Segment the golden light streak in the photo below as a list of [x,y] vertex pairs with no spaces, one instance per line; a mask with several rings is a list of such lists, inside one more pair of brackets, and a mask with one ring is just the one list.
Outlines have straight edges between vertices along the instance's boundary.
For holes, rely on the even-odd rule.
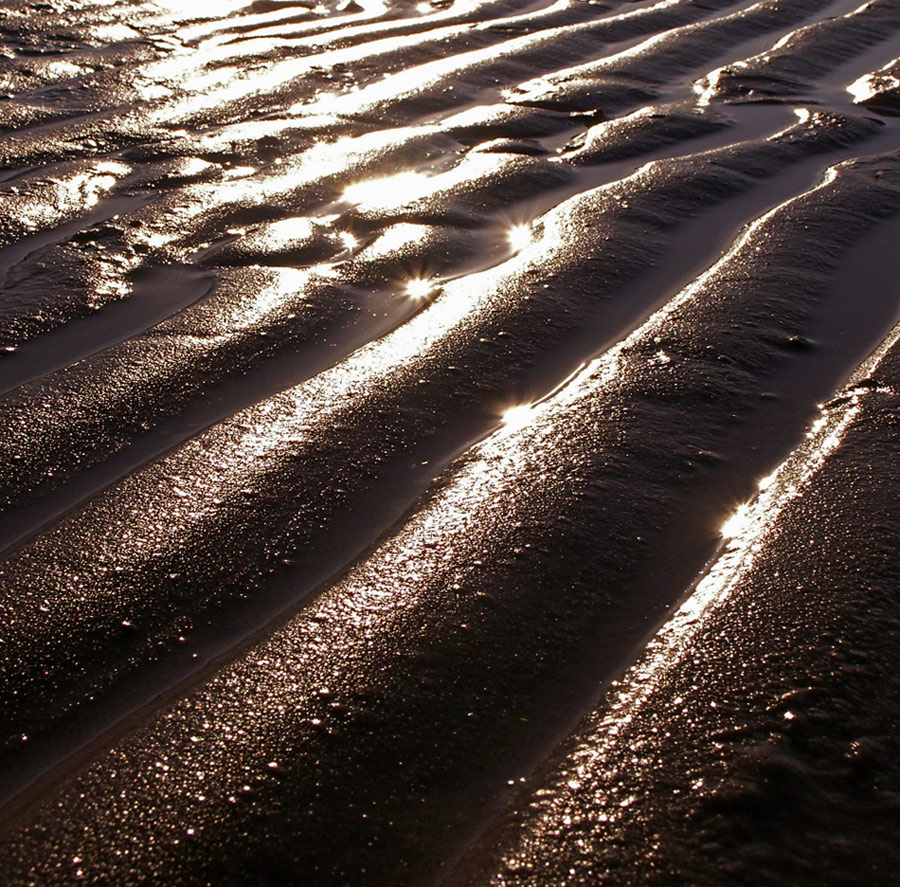
[[412,171],[406,171],[395,175],[364,180],[347,186],[343,192],[343,199],[351,204],[373,208],[382,208],[409,202],[427,191],[428,176]]
[[401,252],[404,248],[423,240],[428,235],[430,230],[428,226],[406,223],[399,223],[389,227],[364,249],[360,257],[370,261],[389,256],[395,253]]

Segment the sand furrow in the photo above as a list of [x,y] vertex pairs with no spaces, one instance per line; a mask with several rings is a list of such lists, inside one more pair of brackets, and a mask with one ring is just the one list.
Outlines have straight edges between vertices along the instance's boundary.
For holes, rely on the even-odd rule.
[[[889,884],[892,758],[896,702],[890,688],[869,715],[846,711],[892,680],[893,468],[900,177],[896,0],[320,0],[155,0],[9,0],[0,11],[0,663],[0,870],[4,884],[229,885],[438,883],[598,883],[851,883],[854,865]],[[848,669],[828,669],[844,643],[853,651]]]
[[[644,573],[634,551],[680,540],[692,509],[721,514],[722,499],[710,503],[703,462],[718,464],[718,484],[727,484],[729,431],[740,418],[750,422],[774,376],[795,377],[803,365],[784,346],[826,296],[831,272],[845,248],[872,226],[900,211],[896,157],[881,157],[835,166],[814,190],[770,212],[747,230],[720,263],[546,402],[510,415],[506,429],[485,441],[449,473],[400,529],[337,585],[198,691],[101,757],[17,836],[12,852],[22,870],[10,883],[69,878],[75,865],[87,880],[144,876],[174,884],[258,874],[273,882],[301,869],[309,883],[357,882],[373,869],[392,883],[416,883],[457,847],[509,781],[518,779],[600,676],[641,633],[648,587],[668,586],[658,571]],[[794,235],[814,228],[816,239],[804,243]],[[557,551],[554,570],[547,572],[547,551]]]

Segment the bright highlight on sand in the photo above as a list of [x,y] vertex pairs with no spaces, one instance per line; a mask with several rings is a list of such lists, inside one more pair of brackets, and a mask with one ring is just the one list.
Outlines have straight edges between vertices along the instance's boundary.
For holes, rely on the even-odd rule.
[[424,278],[415,278],[408,281],[405,288],[408,296],[416,300],[423,301],[427,299],[434,291],[434,285],[431,280]]
[[419,173],[409,171],[390,176],[370,179],[348,185],[343,192],[343,199],[352,204],[373,207],[399,206],[415,199],[423,193],[427,177]]
[[530,225],[524,224],[519,224],[511,227],[507,232],[507,240],[511,248],[517,252],[525,248],[533,242],[532,232]]
[[872,99],[880,93],[885,93],[891,90],[900,89],[900,78],[884,71],[864,75],[846,87],[847,92],[852,96],[854,103],[859,104]]
[[750,507],[746,503],[739,506],[732,515],[722,526],[720,532],[723,537],[728,540],[737,538],[746,530],[750,522]]
[[523,404],[509,408],[503,412],[502,417],[503,428],[507,431],[515,431],[520,429],[527,425],[532,421],[533,415],[533,404]]
[[687,879],[700,886],[822,876],[820,887],[858,883],[899,856],[885,784],[900,783],[900,695],[889,690],[900,668],[900,470],[900,334],[892,256],[900,239],[900,0],[118,0],[0,0],[2,108],[0,398],[0,708],[9,727],[0,738],[0,887],[165,884],[270,887],[306,870],[324,884],[415,882],[523,887]]

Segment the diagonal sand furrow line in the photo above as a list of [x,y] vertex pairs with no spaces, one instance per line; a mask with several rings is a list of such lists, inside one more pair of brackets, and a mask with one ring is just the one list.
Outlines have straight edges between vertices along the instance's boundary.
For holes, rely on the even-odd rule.
[[879,349],[854,372],[841,395],[822,407],[820,416],[793,454],[761,483],[758,496],[734,515],[724,551],[701,577],[688,598],[648,644],[645,651],[532,781],[528,789],[446,883],[514,885],[607,883],[617,885],[687,882],[697,885],[731,884],[892,882],[897,858],[895,800],[885,789],[896,777],[897,537],[895,450],[900,379],[900,329],[895,328]]
[[[604,20],[559,29],[559,33],[528,35],[488,48],[409,68],[397,77],[388,77],[354,92],[296,105],[294,110],[335,115],[372,116],[396,126],[427,115],[448,112],[466,104],[480,104],[485,93],[481,73],[492,75],[504,84],[549,67],[553,71],[542,76],[548,101],[560,101],[559,89],[577,79],[579,83],[611,74],[628,76],[648,84],[661,83],[682,72],[704,64],[736,44],[801,21],[828,5],[824,0],[795,0],[791,3],[764,1],[728,14],[729,2],[712,3],[712,16],[699,16],[700,9],[667,3]],[[630,49],[597,58],[596,38],[612,41],[638,37],[660,18],[667,19],[657,33]],[[534,87],[524,83],[521,96],[509,95],[516,100],[533,100]],[[572,59],[590,58],[580,65],[571,66]]]
[[[254,117],[264,112],[261,102],[270,101],[272,110],[334,84],[328,70],[360,62],[361,57],[370,66],[390,70],[392,57],[396,57],[395,65],[404,64],[419,43],[436,43],[438,53],[443,39],[473,32],[473,23],[416,34],[416,40],[386,36],[358,47],[331,50],[302,42],[287,48],[280,39],[266,41],[291,55],[285,60],[267,60],[247,46],[241,47],[236,68],[222,68],[227,57],[221,47],[201,45],[174,52],[161,44],[157,61],[142,59],[140,65],[124,68],[114,80],[92,78],[93,113],[70,122],[44,125],[8,138],[0,155],[6,165],[45,162],[57,156],[78,156],[72,147],[77,143],[85,154],[106,153],[138,140],[147,138],[149,124],[156,120],[157,138],[164,138],[178,118],[197,118],[203,106],[216,109],[206,125],[219,125],[230,119],[246,120],[248,95],[255,94]],[[526,21],[537,30],[549,16],[546,28],[565,20],[597,17],[604,9],[587,5],[555,4],[552,8],[527,14]],[[638,28],[666,27],[666,16],[642,10],[623,16],[626,21],[638,21]],[[486,30],[483,38],[503,43],[508,39],[501,31],[492,38]],[[134,107],[121,106],[127,99],[134,103]],[[105,114],[103,106],[112,106]],[[234,106],[229,118],[228,106]]]
[[[331,117],[346,115],[355,120],[370,114],[387,113],[397,125],[419,124],[409,133],[420,140],[430,129],[421,125],[422,110],[432,102],[448,103],[446,110],[466,101],[465,78],[469,72],[478,83],[493,70],[502,82],[514,82],[527,65],[532,71],[570,53],[573,49],[555,36],[537,34],[508,41],[501,52],[496,46],[488,49],[410,69],[399,78],[388,78],[354,93],[329,97],[297,109],[303,113]],[[794,5],[761,2],[738,14],[712,20],[700,26],[677,27],[679,21],[695,19],[697,11],[688,6],[663,4],[615,19],[571,28],[577,38],[577,27],[602,35],[605,29],[620,28],[635,35],[654,15],[665,16],[659,23],[671,29],[666,38],[630,55],[626,72],[633,82],[629,87],[611,83],[608,97],[601,90],[589,105],[598,110],[634,105],[653,96],[674,53],[685,71],[699,66],[753,35],[782,28],[824,5],[822,0],[798,0]],[[313,151],[269,173],[258,185],[258,200],[285,200],[292,203],[312,184],[303,167],[316,174]],[[167,208],[176,216],[179,229],[191,230],[200,225],[229,223],[227,189],[219,189],[215,197],[198,187],[196,197],[189,191],[178,204]],[[466,130],[463,120],[450,118],[435,126],[437,132],[459,137]],[[381,136],[374,132],[360,140],[396,139],[405,130],[396,128]],[[556,94],[546,100],[566,113],[566,96]],[[234,184],[238,206],[245,196],[239,183]],[[604,69],[607,74],[618,72],[617,63],[609,62]],[[413,143],[397,140],[398,147],[411,148]],[[585,46],[595,48],[595,40],[585,37]],[[571,122],[562,118],[562,130],[571,128]],[[331,146],[326,143],[317,152],[330,152]],[[402,109],[408,103],[414,120]],[[476,91],[483,93],[483,87],[475,84]]]
[[892,0],[869,0],[847,15],[809,24],[786,36],[771,49],[752,57],[715,70],[697,82],[696,87],[703,101],[767,100],[776,97],[811,95],[824,75],[850,60],[870,47],[897,37],[900,27],[900,6]]
[[0,836],[1,887],[200,887],[392,885],[803,887],[894,884],[900,861],[898,619],[897,408],[900,404],[900,284],[891,264],[900,235],[899,62],[900,0],[220,0],[0,0]]
[[[687,19],[696,17],[697,13],[690,4],[684,4],[682,9],[678,4],[664,3],[659,5],[659,12],[654,8],[638,10],[594,25],[590,23],[575,28],[588,27],[593,32],[602,27],[600,34],[608,34],[608,39],[615,39],[615,28],[621,28],[626,33],[634,34],[649,26],[655,28],[672,28]],[[190,223],[190,216],[185,216],[185,209],[190,213],[192,204],[204,208],[205,213],[210,211],[210,197],[217,203],[228,199],[228,189],[218,182],[214,198],[209,189],[199,189],[196,200],[192,201],[190,190],[183,196],[179,196],[178,201],[183,207],[161,205],[161,211],[178,213],[179,228]],[[280,170],[272,170],[267,181],[259,182],[259,187],[262,198],[270,201],[280,197],[289,199],[289,194],[278,193],[285,186],[279,182],[290,182],[296,175],[296,162]],[[491,46],[489,50],[475,53],[475,59],[470,62],[463,60],[459,62],[455,59],[439,62],[442,71],[449,64],[449,71],[455,79],[460,76],[463,67],[471,67],[483,74],[484,60],[494,55],[495,48]],[[559,39],[566,29],[556,29],[552,36],[531,35],[508,42],[510,48],[506,54],[515,57],[519,44],[527,49],[534,43],[541,45]],[[18,145],[13,139],[7,147],[11,157],[17,157],[20,162],[25,162],[29,154],[26,141]],[[358,117],[365,112],[366,90],[352,95],[353,116]],[[427,76],[415,69],[412,73],[404,74],[416,83],[416,94],[425,101],[427,99],[420,95],[423,81],[427,81]],[[163,112],[167,121],[177,116],[168,102]],[[385,84],[377,84],[371,88],[377,90],[383,102],[385,94]],[[402,97],[403,89],[399,93],[392,85],[390,89],[392,102]],[[291,189],[295,192],[300,188],[309,188],[310,182],[303,177],[300,184]],[[647,56],[646,62],[651,70],[656,63],[651,52]],[[38,145],[47,140],[45,135],[36,141]],[[220,99],[214,95],[209,98],[220,104]],[[97,125],[96,121],[89,127],[92,133]],[[743,19],[752,20],[752,13],[748,13]],[[146,120],[141,118],[141,127],[146,128]],[[766,9],[761,7],[761,12],[765,18],[767,13]],[[84,149],[83,139],[87,134],[82,135],[80,147]],[[562,50],[554,50],[554,57],[559,55]],[[70,134],[64,137],[70,141],[74,136]],[[39,147],[39,151],[45,151],[44,147]],[[306,159],[300,158],[301,165]],[[439,76],[447,77],[447,72]],[[310,113],[307,107],[304,113]],[[709,44],[716,43],[712,39]],[[323,64],[328,60],[322,59]]]
[[[537,71],[554,70],[575,53],[577,57],[596,57],[599,41],[623,40],[676,27],[733,5],[735,0],[713,0],[702,8],[685,0],[663,0],[653,6],[598,20],[554,28],[508,39],[502,31],[492,37],[486,28],[482,38],[494,41],[485,48],[410,67],[394,78],[389,77],[356,91],[333,94],[326,91],[310,102],[324,85],[317,76],[307,76],[319,68],[357,60],[363,54],[357,46],[265,66],[260,73],[232,82],[223,74],[223,85],[217,90],[213,81],[194,95],[187,95],[181,105],[170,96],[108,119],[101,116],[45,132],[9,137],[0,147],[0,164],[9,165],[44,162],[61,157],[103,154],[146,140],[150,123],[161,138],[177,120],[199,122],[203,107],[216,108],[206,125],[245,120],[249,112],[256,116],[264,111],[261,103],[272,97],[268,113],[285,112],[299,118],[311,118],[311,125],[328,134],[321,116],[359,122],[383,110],[386,101],[395,113],[402,105],[406,123],[411,113],[418,120],[435,103],[446,110],[472,101],[472,87],[462,88],[464,79],[475,80],[474,89],[482,94],[486,78],[497,77],[505,84]],[[408,51],[387,37],[368,48],[398,53],[398,64],[408,58]],[[784,3],[780,14],[787,21],[800,19],[814,0],[792,0],[798,7],[793,14]],[[161,72],[169,81],[179,75],[170,65],[191,63],[175,59]],[[251,81],[255,75],[259,82],[255,88]]]
[[[282,389],[322,370],[322,337],[331,345],[323,357],[327,366],[343,356],[335,349],[359,347],[402,322],[423,305],[403,292],[404,278],[427,269],[436,288],[440,278],[455,277],[456,266],[484,253],[486,240],[494,245],[489,265],[507,260],[513,250],[508,226],[486,221],[481,231],[461,230],[442,224],[459,196],[471,205],[474,191],[463,177],[447,195],[441,212],[432,195],[428,203],[435,226],[401,217],[348,260],[346,247],[328,226],[312,228],[309,250],[324,249],[322,260],[338,249],[337,262],[314,266],[310,271],[254,266],[280,264],[279,243],[294,251],[301,220],[258,227],[255,232],[212,254],[214,266],[227,259],[250,267],[220,271],[212,294],[145,333],[58,372],[28,384],[0,401],[0,424],[8,430],[0,436],[13,472],[5,476],[7,508],[53,489],[54,514],[84,498],[84,473],[91,464],[120,453],[128,462],[117,469],[119,477],[173,445],[169,435],[136,447],[146,432],[178,414],[190,423],[199,397],[236,383],[254,366],[288,360],[293,368],[277,376]],[[642,157],[669,141],[693,137],[726,125],[713,115],[670,108],[596,127],[589,145],[576,154],[578,162]],[[481,185],[481,202],[496,192],[505,208],[503,216],[510,219],[509,189],[514,187],[520,200],[528,196],[529,169],[564,170],[519,156],[504,175],[494,175]],[[367,321],[366,305],[380,302],[357,295],[371,288],[383,289],[386,281],[396,290],[382,322]],[[19,511],[5,514],[2,525],[23,536],[34,524]],[[222,412],[205,420],[207,425],[246,405],[230,396]],[[71,477],[77,482],[70,501],[58,491]],[[467,230],[487,207],[482,203],[470,209]],[[537,186],[546,189],[553,179],[531,175]],[[267,394],[256,385],[252,397],[255,402]]]
[[819,186],[756,221],[716,266],[558,393],[476,448],[390,537],[349,575],[202,688],[100,757],[22,826],[6,846],[10,884],[60,883],[76,870],[88,884],[111,878],[127,883],[139,874],[173,885],[259,876],[275,882],[301,870],[307,883],[355,882],[374,869],[389,883],[422,883],[459,844],[510,775],[527,768],[596,679],[598,658],[608,670],[643,629],[631,608],[646,613],[642,584],[663,582],[660,572],[641,578],[637,550],[658,534],[675,534],[717,472],[707,469],[688,482],[697,453],[718,449],[737,416],[752,422],[754,403],[775,372],[795,374],[779,344],[822,300],[839,253],[870,227],[900,211],[900,167],[894,154],[834,167]]
[[[459,136],[473,125],[459,119],[431,129],[419,127],[408,133],[401,130],[383,134],[376,133],[341,146],[344,156],[328,143],[313,148],[291,161],[266,170],[264,175],[179,189],[172,197],[155,202],[153,206],[133,216],[131,224],[143,226],[141,231],[127,230],[119,235],[127,244],[116,274],[127,268],[133,270],[142,264],[135,251],[146,252],[160,226],[168,232],[178,231],[195,245],[230,225],[238,224],[250,211],[248,200],[257,206],[286,201],[300,209],[321,198],[330,181],[346,176],[353,156],[358,175],[397,162],[398,153],[409,152],[417,144],[431,152],[448,131]],[[698,40],[704,47],[715,46],[717,30],[741,39],[761,28],[765,31],[790,19],[796,12],[761,2],[740,15],[706,23],[700,32],[688,26],[688,48],[675,50],[679,58],[698,60]],[[32,310],[12,315],[11,323],[32,335],[80,314],[90,314],[94,309],[125,297],[129,291],[103,286],[88,289],[83,299],[67,295],[68,307],[60,306],[42,314],[37,326],[28,319],[36,316]],[[671,38],[628,56],[632,78],[638,70],[648,85],[655,79],[653,72],[661,63],[672,64],[672,45],[680,46],[679,38]],[[615,85],[600,92],[606,106],[633,105],[637,97],[648,98],[647,88]],[[56,250],[62,254],[57,261],[50,256],[50,265],[66,265],[80,260],[67,254],[72,251],[64,245]],[[177,242],[164,247],[168,262],[177,255]],[[528,110],[519,125],[533,125],[534,112]],[[485,128],[485,118],[482,112],[477,128]],[[172,233],[167,233],[162,241],[171,241]],[[675,15],[670,8],[664,14]],[[591,99],[595,108],[599,100]]]
[[[627,180],[574,197],[543,219],[543,237],[503,266],[448,284],[439,298],[399,329],[304,384],[239,413],[117,486],[2,564],[3,694],[12,722],[33,739],[29,747],[8,736],[8,756],[38,746],[41,733],[82,706],[86,696],[101,698],[137,672],[189,668],[172,626],[186,618],[194,627],[193,636],[214,649],[297,597],[358,551],[367,533],[396,517],[409,500],[397,500],[397,490],[415,491],[417,465],[453,456],[482,415],[502,407],[500,398],[514,396],[514,380],[556,342],[565,342],[602,303],[611,309],[686,218],[794,163],[868,134],[874,127],[868,122],[816,115],[769,139],[646,166]],[[293,563],[297,588],[267,584],[266,575],[286,560]]]

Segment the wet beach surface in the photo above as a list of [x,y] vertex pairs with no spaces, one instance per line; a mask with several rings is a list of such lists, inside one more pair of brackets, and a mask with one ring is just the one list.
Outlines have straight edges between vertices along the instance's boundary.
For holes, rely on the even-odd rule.
[[386,3],[151,2],[8,2],[0,13],[0,510],[1,871],[6,884],[897,884],[900,580],[896,507],[900,321],[900,4],[895,0],[716,0]]

